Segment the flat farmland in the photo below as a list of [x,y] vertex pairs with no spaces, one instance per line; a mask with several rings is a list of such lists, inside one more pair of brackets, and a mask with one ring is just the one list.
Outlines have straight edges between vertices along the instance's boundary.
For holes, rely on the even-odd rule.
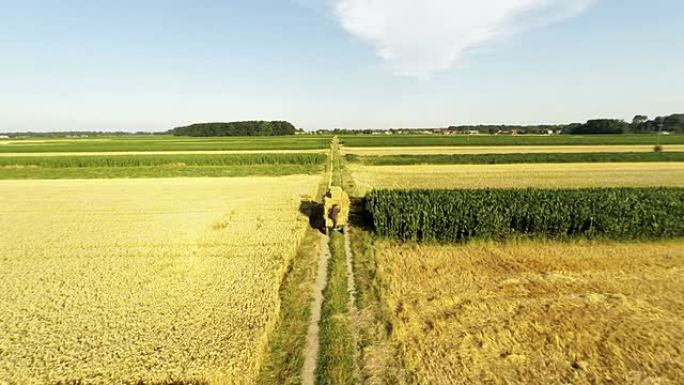
[[684,353],[677,342],[684,339],[684,243],[676,240],[658,243],[526,242],[516,243],[473,243],[463,246],[403,244],[378,239],[373,246],[379,287],[388,319],[393,328],[390,343],[399,347],[405,367],[375,367],[372,371],[393,376],[399,373],[415,384],[678,384],[684,376]]
[[162,151],[158,152],[150,151],[129,151],[107,152],[28,152],[6,153],[0,152],[0,158],[11,157],[54,157],[63,156],[67,157],[104,156],[131,156],[148,155],[152,156],[157,155],[237,155],[264,154],[304,154],[317,153],[319,154],[326,153],[327,149],[310,149],[288,150],[279,150],[217,150],[213,151],[207,150],[200,150],[192,151],[188,150],[182,151]]
[[84,152],[151,152],[174,151],[220,151],[293,150],[305,150],[326,149],[329,145],[330,136],[294,136],[272,137],[212,137],[206,138],[180,137],[165,135],[131,135],[127,136],[97,137],[93,138],[31,138],[6,140],[0,141],[0,153],[33,153],[37,152],[58,153],[69,152],[73,153]]
[[[674,341],[684,338],[684,285],[684,241],[680,238],[639,242],[632,240],[553,240],[552,236],[531,240],[515,232],[510,240],[503,240],[501,230],[493,239],[446,243],[457,236],[421,241],[432,230],[429,224],[438,223],[445,232],[464,230],[444,218],[475,215],[474,223],[461,223],[474,232],[478,222],[486,223],[488,218],[465,204],[450,206],[441,200],[438,209],[428,207],[438,199],[425,193],[425,201],[416,195],[413,208],[410,200],[397,204],[396,213],[370,226],[371,230],[354,229],[352,239],[357,255],[355,262],[364,323],[364,373],[369,383],[450,384],[678,384],[684,376],[684,353]],[[584,140],[575,136],[562,145],[529,144],[518,146],[491,145],[499,139],[481,137],[479,146],[441,146],[450,140],[438,138],[428,147],[403,143],[401,138],[372,148],[358,138],[355,148],[345,147],[347,176],[356,196],[364,196],[373,189],[536,189],[632,187],[684,187],[684,163],[679,152],[681,146],[671,144],[667,153],[653,154],[653,146],[624,143],[597,143],[576,144]],[[384,234],[380,228],[385,222],[397,226],[398,232]],[[420,236],[399,241],[415,225]],[[517,206],[493,200],[483,205],[511,208]],[[525,217],[534,223],[551,220],[552,214],[538,218]],[[600,216],[600,205],[596,202],[589,215]],[[681,224],[676,214],[669,223],[671,229]],[[503,229],[516,225],[502,218]],[[634,230],[643,237],[647,226]],[[482,201],[482,196],[473,194],[471,201]]]
[[366,166],[348,163],[347,168],[356,186],[356,193],[362,195],[372,189],[391,188],[526,188],[530,187],[547,188],[600,187],[638,187],[661,186],[680,187],[684,186],[684,162],[669,162],[665,163],[578,163],[556,164],[508,164],[486,165],[419,165],[397,166]]
[[123,153],[117,154],[76,156],[71,153],[47,156],[40,153],[27,153],[31,156],[0,156],[0,179],[66,179],[121,178],[178,177],[219,177],[261,175],[276,176],[299,174],[316,174],[322,172],[327,157],[325,153],[298,152],[279,153],[269,152],[208,154],[186,153],[147,153],[133,154]]
[[[657,139],[656,135],[648,134],[600,135],[554,135],[550,136],[542,135],[484,135],[348,135],[340,136],[341,144],[345,147],[449,147],[472,146],[564,146],[568,145],[577,146],[612,145],[647,145],[652,146],[656,144]],[[661,136],[661,143],[665,145],[684,145],[684,135]]]
[[[525,154],[548,153],[622,153],[645,152],[653,152],[654,145],[531,145],[493,145],[491,146],[443,146],[377,147],[343,147],[342,153],[366,156],[403,155],[430,155],[453,154],[457,155],[472,154]],[[669,145],[664,149],[668,152],[684,152],[684,145],[680,144]]]
[[[348,162],[371,166],[392,165],[456,164],[516,164],[545,163],[549,164],[558,163],[633,163],[656,162],[684,162],[684,152],[660,152],[598,153],[518,153],[496,154],[443,154],[421,155],[388,155],[376,156],[370,155],[362,156],[349,154],[344,157]],[[0,157],[0,163],[2,163],[2,157]]]
[[180,178],[168,179],[0,181],[0,223],[0,331],[0,382],[28,384],[61,383],[82,383],[97,384],[181,381],[226,384],[254,384],[268,339],[278,317],[280,305],[279,289],[289,260],[294,256],[309,220],[298,211],[301,200],[315,195],[320,176],[290,176],[273,178]]

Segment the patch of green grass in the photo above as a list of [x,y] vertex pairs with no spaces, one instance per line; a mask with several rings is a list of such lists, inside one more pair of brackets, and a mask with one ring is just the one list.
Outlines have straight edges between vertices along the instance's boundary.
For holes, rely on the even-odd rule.
[[313,287],[317,269],[319,253],[319,239],[320,235],[315,229],[308,229],[305,237],[286,277],[281,288],[281,311],[278,325],[270,339],[266,357],[257,381],[261,385],[292,385],[301,383],[301,374],[304,361],[304,351],[306,344],[307,330],[311,315],[311,300]]
[[[442,135],[349,135],[340,137],[341,143],[348,147],[390,147],[437,146],[496,146],[519,145],[643,145],[655,145],[658,137],[652,134],[625,134],[623,135],[558,135],[554,136],[526,135],[509,136],[503,135],[479,135],[475,136],[463,135],[446,136]],[[660,136],[661,144],[684,144],[684,135]]]
[[525,163],[596,163],[619,162],[684,162],[684,153],[669,153],[665,152],[661,153],[636,152],[634,153],[522,153],[500,154],[474,154],[406,155],[364,156],[349,154],[344,157],[347,161],[361,164],[378,166],[383,165],[446,164],[502,164]]
[[349,296],[347,285],[347,271],[344,247],[344,236],[336,231],[331,231],[330,242],[331,257],[328,268],[328,282],[324,292],[324,298],[320,326],[320,352],[316,373],[317,385],[342,385],[355,383],[355,364],[354,359],[355,349],[348,310]]

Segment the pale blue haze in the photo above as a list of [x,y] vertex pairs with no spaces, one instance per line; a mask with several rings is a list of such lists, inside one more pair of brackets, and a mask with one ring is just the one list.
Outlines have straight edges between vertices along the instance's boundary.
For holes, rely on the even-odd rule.
[[466,54],[453,68],[422,78],[397,76],[379,56],[372,45],[346,32],[332,13],[291,0],[165,1],[4,1],[0,0],[0,131],[97,130],[163,130],[191,122],[260,119],[284,119],[306,129],[349,127],[353,128],[430,127],[472,123],[508,123],[513,124],[574,122],[596,117],[630,118],[635,114],[660,115],[684,111],[684,1],[601,0],[581,14],[544,28],[529,30]]

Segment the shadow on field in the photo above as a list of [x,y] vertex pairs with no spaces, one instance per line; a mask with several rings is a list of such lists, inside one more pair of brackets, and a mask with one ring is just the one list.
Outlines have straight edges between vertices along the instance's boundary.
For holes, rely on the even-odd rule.
[[303,200],[300,204],[299,211],[308,217],[311,228],[324,233],[325,227],[324,214],[323,216],[324,207],[322,203],[317,202],[310,200]]
[[369,232],[374,230],[372,220],[369,213],[365,209],[365,198],[351,198],[351,203],[349,221],[351,225],[360,229],[364,231],[369,231]]
[[[299,212],[308,217],[311,228],[319,231],[325,235],[325,222],[323,213],[324,209],[324,204],[310,200],[304,200],[300,202]],[[364,198],[351,198],[351,203],[349,219],[349,224],[362,230],[367,231],[372,231],[373,227],[372,220],[369,214],[365,210],[364,203]]]

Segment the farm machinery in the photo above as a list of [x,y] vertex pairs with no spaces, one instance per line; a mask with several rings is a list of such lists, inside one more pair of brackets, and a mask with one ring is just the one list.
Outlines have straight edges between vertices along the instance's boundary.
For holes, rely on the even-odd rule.
[[324,208],[323,213],[325,221],[325,226],[324,230],[327,234],[328,229],[343,231],[347,223],[350,209],[350,200],[347,194],[343,191],[341,187],[335,186],[331,186],[328,190],[324,198]]

